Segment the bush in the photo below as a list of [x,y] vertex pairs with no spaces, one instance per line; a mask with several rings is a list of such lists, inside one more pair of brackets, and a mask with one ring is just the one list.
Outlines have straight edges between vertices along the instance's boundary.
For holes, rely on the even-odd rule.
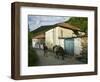
[[32,36],[31,32],[28,32],[28,66],[37,66],[38,64],[38,56],[36,52],[32,47]]
[[31,47],[27,50],[29,50],[28,53],[28,66],[37,66],[38,64],[38,56],[35,50]]

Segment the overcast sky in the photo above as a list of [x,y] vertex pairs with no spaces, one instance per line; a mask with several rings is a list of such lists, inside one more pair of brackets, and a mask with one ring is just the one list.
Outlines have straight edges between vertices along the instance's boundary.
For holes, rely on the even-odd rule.
[[41,16],[29,15],[28,18],[29,30],[32,31],[40,27],[40,26],[51,25],[58,23],[65,22],[63,21],[67,21],[71,18],[69,17],[65,16],[67,17],[63,16]]

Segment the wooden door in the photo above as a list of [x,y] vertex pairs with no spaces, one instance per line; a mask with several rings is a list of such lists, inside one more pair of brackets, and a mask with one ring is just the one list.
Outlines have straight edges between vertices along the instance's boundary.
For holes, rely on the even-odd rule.
[[71,56],[74,55],[74,39],[73,38],[71,39],[65,39],[64,42],[64,47],[66,54]]

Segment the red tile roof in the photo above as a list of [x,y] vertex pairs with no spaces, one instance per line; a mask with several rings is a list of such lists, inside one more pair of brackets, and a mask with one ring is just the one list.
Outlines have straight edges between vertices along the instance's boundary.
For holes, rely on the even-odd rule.
[[61,27],[62,27],[72,30],[80,31],[80,29],[79,28],[74,26],[67,23],[58,23],[57,25]]
[[33,37],[33,39],[45,39],[45,34],[43,33],[41,34],[40,34],[36,36]]

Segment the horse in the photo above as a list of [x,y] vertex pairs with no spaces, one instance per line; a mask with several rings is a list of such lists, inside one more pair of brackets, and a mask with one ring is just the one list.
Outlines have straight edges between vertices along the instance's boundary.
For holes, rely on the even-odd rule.
[[56,57],[59,58],[60,55],[62,58],[62,60],[64,60],[64,56],[65,54],[64,50],[61,46],[57,46],[57,45],[53,47],[53,51],[56,53]]

